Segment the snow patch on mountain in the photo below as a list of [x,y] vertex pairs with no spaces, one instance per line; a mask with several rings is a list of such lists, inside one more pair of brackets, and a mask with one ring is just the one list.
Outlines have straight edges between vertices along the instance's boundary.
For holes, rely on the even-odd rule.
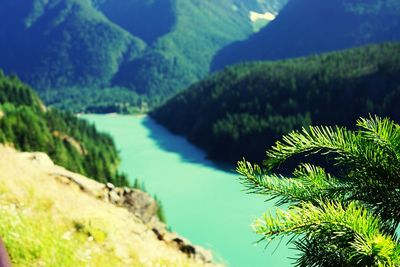
[[250,11],[249,13],[249,17],[252,23],[254,32],[257,32],[267,25],[268,23],[272,21],[276,18],[276,14],[274,14],[268,11],[264,13],[259,13],[254,11]]
[[259,13],[254,11],[250,11],[249,13],[249,17],[250,19],[253,23],[257,21],[258,20],[262,20],[271,21],[275,19],[276,17],[277,16],[271,13],[272,12]]

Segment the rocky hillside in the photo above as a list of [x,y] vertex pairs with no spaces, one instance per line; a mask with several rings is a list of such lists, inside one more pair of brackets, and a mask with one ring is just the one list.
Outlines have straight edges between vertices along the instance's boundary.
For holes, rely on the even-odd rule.
[[157,203],[147,194],[137,190],[124,188],[116,188],[110,184],[105,185],[67,170],[54,164],[45,153],[22,153],[5,146],[0,146],[0,234],[6,245],[14,266],[183,266],[213,266],[211,253],[191,244],[183,238],[167,231],[165,226],[156,217]]

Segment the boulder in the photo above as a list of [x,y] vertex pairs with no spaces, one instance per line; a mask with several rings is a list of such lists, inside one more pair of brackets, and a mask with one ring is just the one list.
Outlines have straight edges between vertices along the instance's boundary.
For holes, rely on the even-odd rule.
[[111,183],[107,183],[104,188],[105,192],[105,200],[115,205],[121,206],[126,208],[130,212],[139,218],[145,223],[148,224],[153,218],[157,216],[158,206],[157,201],[148,194],[142,191],[135,189],[130,189],[126,187],[122,188],[116,187]]
[[144,223],[149,223],[153,217],[157,216],[158,206],[157,202],[148,194],[139,190],[135,189],[131,189],[130,191],[123,196],[123,200],[122,205],[128,209],[131,212],[140,218],[141,218]]

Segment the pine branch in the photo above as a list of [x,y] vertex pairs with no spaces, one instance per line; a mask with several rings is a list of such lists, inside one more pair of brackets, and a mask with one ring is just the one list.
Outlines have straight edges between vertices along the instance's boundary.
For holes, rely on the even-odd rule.
[[298,155],[322,154],[320,155],[332,154],[337,165],[344,167],[348,173],[347,179],[351,178],[360,183],[372,181],[365,181],[365,176],[376,177],[383,179],[393,179],[396,184],[400,183],[400,168],[399,170],[400,163],[396,156],[392,155],[369,139],[365,137],[364,132],[352,132],[344,128],[336,127],[315,127],[311,126],[307,129],[303,128],[301,132],[295,131],[283,137],[282,141],[278,141],[267,153],[268,158],[264,162],[268,170],[271,170],[289,158]]
[[[265,214],[263,218],[256,221],[254,225],[255,232],[264,236],[264,240],[271,241],[284,235],[294,235],[298,237],[304,234],[307,238],[317,240],[329,236],[332,244],[336,244],[336,241],[351,240],[346,244],[342,244],[342,250],[344,245],[351,251],[349,260],[357,262],[369,261],[373,260],[374,266],[397,266],[396,264],[400,264],[400,259],[399,255],[400,247],[392,237],[387,235],[383,234],[380,227],[381,223],[380,219],[369,213],[366,209],[355,202],[352,202],[346,207],[339,203],[331,202],[326,203],[321,203],[318,207],[309,203],[305,203],[298,207],[293,207],[287,211],[277,209],[274,215],[270,212]],[[323,245],[330,245],[326,243]]]
[[[287,212],[278,208],[275,213],[268,212],[253,224],[255,231],[263,236],[262,240],[270,241],[285,236],[291,236],[290,242],[295,243],[298,249],[302,252],[297,262],[297,266],[400,266],[400,245],[397,238],[396,231],[400,222],[400,213],[398,206],[400,199],[400,126],[389,120],[376,117],[358,120],[359,131],[351,131],[338,127],[314,127],[304,128],[300,131],[295,131],[287,135],[267,152],[266,171],[257,165],[253,165],[244,160],[238,163],[237,171],[248,192],[266,195],[272,199],[277,199],[277,205],[289,204]],[[322,168],[307,164],[301,164],[294,172],[292,177],[288,178],[271,173],[272,169],[291,157],[298,155],[310,155],[312,154],[325,155],[330,154],[342,177],[333,177]]]
[[307,155],[321,153],[326,154],[333,153],[340,156],[349,155],[353,154],[357,148],[356,144],[360,139],[359,135],[347,130],[348,129],[337,127],[317,127],[311,126],[307,129],[303,127],[301,131],[294,131],[287,135],[283,136],[282,141],[277,141],[275,145],[267,152],[268,159],[263,163],[270,169],[279,165],[289,158],[303,153]]
[[307,164],[301,165],[294,173],[294,178],[287,178],[280,175],[270,174],[265,174],[258,165],[252,165],[244,160],[238,163],[237,172],[242,175],[240,178],[243,185],[247,188],[247,192],[255,194],[259,194],[269,196],[269,200],[278,199],[276,205],[282,205],[288,203],[295,203],[308,201],[317,204],[318,201],[324,199],[328,199],[334,195],[340,197],[340,195],[346,192],[348,188],[348,185],[341,183],[326,173],[324,169]]
[[357,120],[357,126],[363,129],[362,133],[365,138],[371,140],[376,144],[386,148],[392,152],[398,157],[400,152],[399,150],[400,146],[400,126],[396,124],[391,120],[387,118],[382,119],[377,116],[371,116],[367,119],[365,118],[361,118]]

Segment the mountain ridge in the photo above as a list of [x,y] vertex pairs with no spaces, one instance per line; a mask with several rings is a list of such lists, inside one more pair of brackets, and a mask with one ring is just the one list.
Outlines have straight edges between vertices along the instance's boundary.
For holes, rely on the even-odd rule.
[[3,18],[4,26],[0,31],[0,49],[1,67],[8,73],[16,73],[24,81],[35,87],[46,103],[76,112],[85,111],[89,107],[101,106],[103,110],[112,110],[119,111],[144,105],[154,106],[208,74],[211,60],[216,52],[233,41],[244,39],[253,31],[248,12],[252,10],[261,11],[269,9],[277,9],[288,0],[275,0],[270,3],[264,1],[248,0],[201,1],[165,0],[53,0],[47,1],[35,0],[28,2],[21,0],[0,0],[0,14]]
[[393,0],[386,1],[376,0],[367,1],[357,0],[346,1],[342,0],[325,1],[311,0],[298,0],[289,2],[281,11],[277,18],[266,27],[246,40],[233,43],[224,48],[213,58],[212,71],[220,70],[226,66],[240,62],[262,60],[276,60],[303,56],[360,46],[366,44],[400,40],[400,2]]

